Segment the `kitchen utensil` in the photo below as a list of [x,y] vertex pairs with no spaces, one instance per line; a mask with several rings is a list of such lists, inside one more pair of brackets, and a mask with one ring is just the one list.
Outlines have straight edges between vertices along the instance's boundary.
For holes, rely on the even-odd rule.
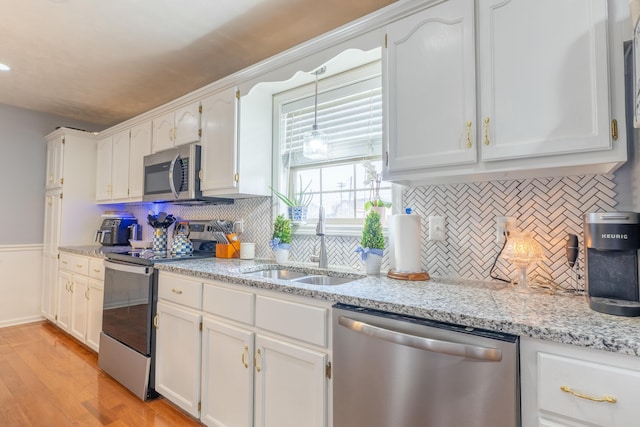
[[156,221],[161,224],[164,223],[167,217],[167,213],[163,212],[160,212],[157,216]]

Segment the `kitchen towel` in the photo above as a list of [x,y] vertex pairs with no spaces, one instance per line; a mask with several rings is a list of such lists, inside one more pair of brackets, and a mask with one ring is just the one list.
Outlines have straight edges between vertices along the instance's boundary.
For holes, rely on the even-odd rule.
[[390,268],[396,272],[403,273],[413,273],[422,271],[421,264],[421,216],[414,214],[399,214],[395,215],[391,215],[388,222],[389,230]]

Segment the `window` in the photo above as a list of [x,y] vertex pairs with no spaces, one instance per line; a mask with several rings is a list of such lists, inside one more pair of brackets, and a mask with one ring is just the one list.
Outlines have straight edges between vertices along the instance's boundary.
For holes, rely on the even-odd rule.
[[[365,185],[366,173],[364,162],[369,161],[380,173],[382,165],[381,157],[382,143],[382,102],[380,66],[377,62],[324,79],[319,81],[317,122],[319,129],[329,136],[329,154],[326,160],[313,160],[305,158],[302,153],[303,134],[312,128],[314,117],[314,88],[312,84],[290,90],[274,96],[274,109],[277,122],[276,140],[279,141],[275,169],[280,172],[278,178],[280,192],[292,195],[307,187],[312,198],[309,207],[309,218],[317,218],[319,206],[324,206],[326,217],[329,223],[345,224],[362,222],[365,215],[364,204],[373,197],[370,185]],[[389,183],[381,182],[379,194],[383,201],[391,202],[391,187]]]

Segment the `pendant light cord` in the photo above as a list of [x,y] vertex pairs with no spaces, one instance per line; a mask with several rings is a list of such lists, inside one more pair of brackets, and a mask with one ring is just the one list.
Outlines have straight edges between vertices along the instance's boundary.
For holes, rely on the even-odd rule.
[[317,121],[318,99],[318,77],[320,74],[324,74],[326,70],[326,66],[323,66],[314,72],[315,76],[315,86],[314,107],[314,121],[313,130],[317,130]]

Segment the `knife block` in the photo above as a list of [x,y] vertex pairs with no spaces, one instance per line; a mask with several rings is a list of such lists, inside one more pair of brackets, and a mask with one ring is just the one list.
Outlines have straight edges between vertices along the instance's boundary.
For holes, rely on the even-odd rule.
[[240,254],[239,249],[236,245],[232,244],[216,244],[216,258],[239,258]]

